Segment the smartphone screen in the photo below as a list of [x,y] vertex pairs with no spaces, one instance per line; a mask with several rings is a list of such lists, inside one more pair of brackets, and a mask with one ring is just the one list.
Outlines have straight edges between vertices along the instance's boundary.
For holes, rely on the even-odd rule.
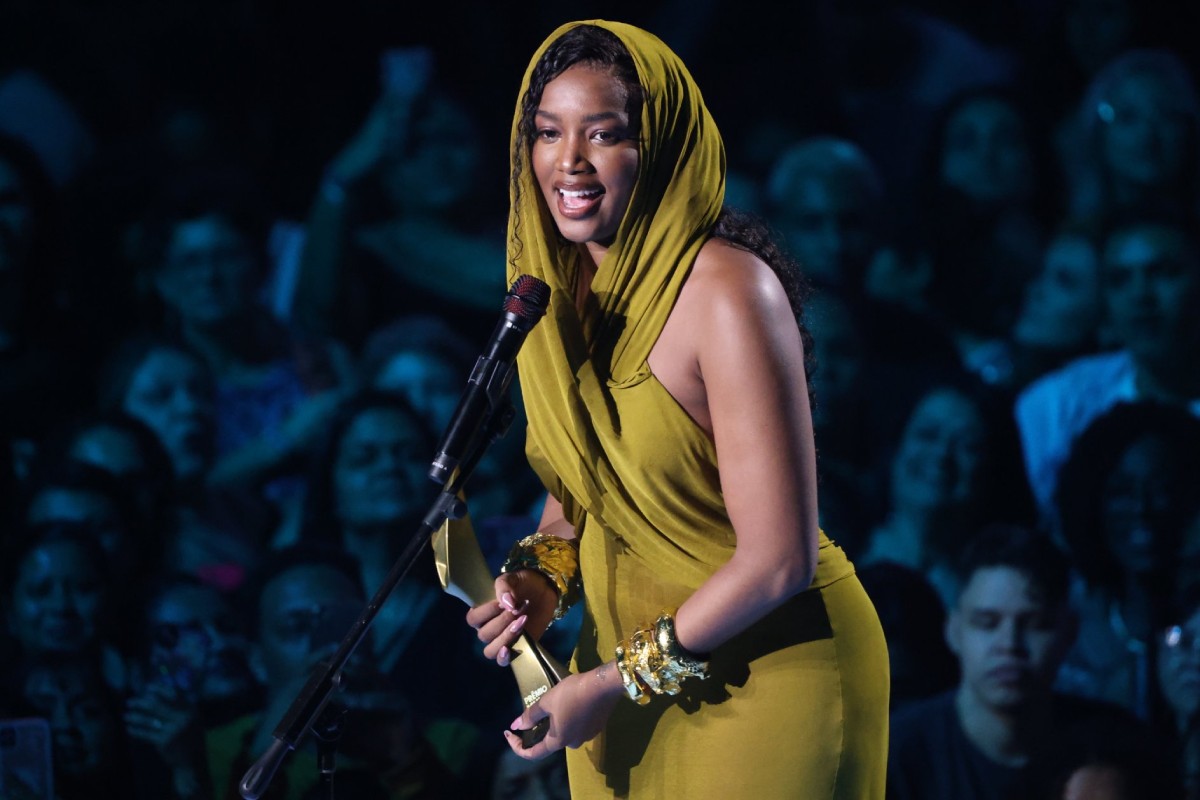
[[0,798],[29,798],[39,800],[54,800],[51,747],[52,743],[50,728],[46,720],[38,718],[0,719]]

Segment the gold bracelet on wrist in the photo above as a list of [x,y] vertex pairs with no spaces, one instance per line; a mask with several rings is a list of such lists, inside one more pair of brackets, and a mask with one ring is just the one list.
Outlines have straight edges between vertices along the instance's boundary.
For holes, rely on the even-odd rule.
[[674,624],[674,609],[662,611],[652,628],[640,629],[616,646],[616,664],[629,697],[641,705],[649,701],[649,693],[675,695],[681,691],[680,681],[691,676],[703,680],[708,677],[708,662],[684,649],[677,640]]
[[616,646],[615,652],[617,669],[625,689],[631,700],[640,705],[648,704],[650,698],[628,661],[629,655],[629,640],[625,640]]
[[554,614],[554,620],[560,620],[578,600],[582,591],[577,544],[573,541],[543,533],[537,532],[518,541],[513,547],[501,568],[502,574],[523,569],[535,570],[548,577],[558,593],[558,601]]

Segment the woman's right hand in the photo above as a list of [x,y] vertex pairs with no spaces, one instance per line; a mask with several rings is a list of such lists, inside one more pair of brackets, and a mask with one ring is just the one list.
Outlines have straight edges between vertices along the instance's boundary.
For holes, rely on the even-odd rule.
[[466,615],[467,622],[476,630],[478,638],[485,644],[484,655],[502,666],[507,666],[512,658],[511,648],[522,633],[527,633],[536,641],[551,623],[558,601],[557,591],[547,577],[535,570],[524,569],[500,575],[495,581],[496,599],[471,608]]

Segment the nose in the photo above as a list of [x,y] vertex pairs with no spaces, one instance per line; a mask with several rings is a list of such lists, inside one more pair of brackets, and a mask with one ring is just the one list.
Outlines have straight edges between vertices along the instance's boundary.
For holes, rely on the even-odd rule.
[[588,171],[590,165],[586,158],[585,151],[582,138],[573,134],[563,136],[560,140],[557,156],[558,169],[568,174],[576,174]]
[[1025,641],[1026,631],[1024,625],[1015,620],[1005,621],[1000,630],[1000,640],[1005,651],[1015,653],[1023,653],[1025,650]]
[[44,602],[45,607],[49,610],[60,612],[66,612],[75,610],[76,603],[74,593],[66,586],[60,583],[56,583],[46,596]]

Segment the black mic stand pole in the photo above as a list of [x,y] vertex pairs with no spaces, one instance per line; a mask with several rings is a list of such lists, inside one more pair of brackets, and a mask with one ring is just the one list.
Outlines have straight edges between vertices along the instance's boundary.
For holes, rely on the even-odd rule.
[[[244,775],[239,788],[244,800],[260,800],[288,752],[295,749],[303,735],[311,728],[322,727],[320,718],[330,699],[333,690],[340,687],[342,669],[362,640],[381,607],[418,558],[434,532],[448,519],[460,519],[466,512],[466,504],[458,498],[463,486],[489,443],[506,431],[514,415],[511,405],[503,401],[495,404],[481,426],[482,435],[475,437],[468,456],[462,460],[432,504],[419,526],[377,590],[329,660],[321,662],[273,731],[274,741]],[[328,787],[332,793],[332,766],[331,762]],[[331,760],[333,751],[329,749],[326,756]]]

